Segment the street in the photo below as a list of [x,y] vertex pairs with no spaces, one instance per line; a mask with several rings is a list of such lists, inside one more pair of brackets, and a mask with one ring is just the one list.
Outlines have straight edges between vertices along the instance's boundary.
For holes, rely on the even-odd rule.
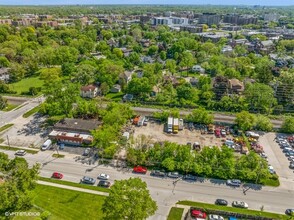
[[[157,203],[158,209],[155,215],[149,218],[151,220],[157,220],[166,219],[170,209],[177,201],[182,200],[200,201],[201,202],[214,203],[215,199],[220,198],[226,199],[230,203],[235,200],[240,200],[248,203],[250,209],[260,210],[261,206],[263,206],[265,211],[281,213],[284,213],[285,209],[291,208],[294,203],[294,190],[281,188],[267,187],[258,188],[254,189],[250,188],[246,193],[246,195],[243,194],[242,188],[234,188],[226,186],[224,181],[219,180],[201,179],[195,182],[189,182],[181,180],[176,183],[174,188],[173,179],[163,179],[150,176],[149,172],[145,175],[135,174],[130,171],[132,170],[114,168],[110,166],[98,165],[89,165],[80,163],[75,161],[75,155],[70,154],[66,154],[65,158],[61,159],[52,158],[53,151],[47,151],[43,152],[39,152],[37,155],[27,154],[25,157],[31,166],[37,162],[42,164],[40,175],[44,177],[50,177],[55,170],[64,174],[64,180],[75,182],[79,182],[82,177],[86,175],[97,179],[98,174],[103,173],[110,175],[110,180],[113,184],[114,180],[126,179],[130,177],[139,177],[146,182],[153,198]],[[14,152],[1,150],[0,151],[7,153],[10,157],[14,157]]]

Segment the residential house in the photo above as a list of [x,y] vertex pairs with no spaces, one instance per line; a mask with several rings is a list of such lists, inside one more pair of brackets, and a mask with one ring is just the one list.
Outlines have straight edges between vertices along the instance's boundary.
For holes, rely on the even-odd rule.
[[229,85],[229,93],[234,94],[240,94],[244,92],[244,83],[240,81],[237,79],[231,79],[228,81]]
[[121,86],[119,84],[115,84],[111,89],[110,92],[114,93],[118,93],[121,92]]
[[173,86],[177,86],[179,83],[179,82],[175,76],[168,75],[164,75],[163,78],[163,82],[164,80],[163,84],[171,83]]
[[80,90],[80,93],[81,97],[86,98],[93,98],[97,96],[98,92],[98,88],[96,86],[92,85],[88,85],[86,86],[82,86]]
[[157,94],[161,92],[161,90],[159,86],[156,85],[154,86],[153,87],[150,95],[153,97],[157,95]]
[[142,56],[141,59],[142,62],[147,63],[154,63],[154,59],[153,59],[149,56]]
[[214,90],[216,100],[219,100],[224,96],[228,94],[229,86],[229,85],[227,77],[221,76],[217,76],[213,79],[212,84],[213,82],[213,92]]
[[221,53],[224,54],[231,54],[233,52],[233,48],[229,45],[225,45],[221,50]]
[[194,72],[205,73],[205,69],[203,68],[199,65],[195,65],[192,67],[192,71]]
[[133,94],[125,94],[123,97],[123,101],[125,102],[134,100],[133,99]]
[[192,86],[198,86],[199,81],[198,78],[192,77],[192,79],[191,77],[189,81]]
[[262,51],[268,54],[269,53],[273,50],[275,45],[274,44],[272,40],[267,40],[265,41],[261,41],[260,44],[260,51]]
[[133,73],[129,71],[125,71],[125,72],[120,74],[119,79],[119,80],[121,84],[123,80],[125,82],[128,83],[131,81],[132,77],[132,75]]
[[1,67],[0,70],[0,81],[8,82],[10,78],[9,72],[9,68]]

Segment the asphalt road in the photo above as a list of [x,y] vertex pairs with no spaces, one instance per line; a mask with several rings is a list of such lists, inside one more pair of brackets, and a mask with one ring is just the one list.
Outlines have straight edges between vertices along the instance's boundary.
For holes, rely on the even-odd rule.
[[[113,184],[114,180],[126,179],[130,177],[139,177],[146,182],[150,191],[151,195],[157,202],[158,206],[158,210],[155,215],[149,218],[151,220],[159,220],[166,219],[170,209],[177,201],[182,200],[202,201],[203,202],[213,203],[216,198],[223,198],[229,201],[229,203],[235,200],[241,200],[248,203],[250,209],[260,210],[261,206],[264,206],[264,211],[268,211],[280,213],[284,213],[285,209],[289,208],[293,208],[294,200],[294,190],[281,188],[265,187],[261,189],[249,189],[246,193],[246,195],[243,194],[242,188],[234,188],[226,186],[223,181],[217,180],[202,180],[195,182],[187,182],[180,179],[174,187],[172,179],[163,179],[149,176],[151,174],[141,175],[132,173],[131,170],[119,170],[110,166],[87,165],[76,162],[73,155],[69,155],[62,159],[51,158],[52,152],[47,151],[45,152],[40,152],[35,155],[27,154],[25,157],[29,163],[31,165],[37,162],[42,164],[40,175],[44,177],[50,177],[53,172],[57,171],[64,174],[64,180],[75,182],[79,182],[81,178],[85,175],[95,178],[97,177],[99,173],[106,173],[110,175],[110,180]],[[13,157],[14,152],[8,151],[4,152]]]

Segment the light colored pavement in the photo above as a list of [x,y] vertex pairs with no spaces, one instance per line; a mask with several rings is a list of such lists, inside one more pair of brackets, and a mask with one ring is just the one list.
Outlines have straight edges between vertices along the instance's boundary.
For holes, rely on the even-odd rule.
[[271,133],[267,133],[261,136],[259,140],[259,143],[263,146],[264,150],[268,157],[268,161],[271,166],[273,166],[273,167],[280,178],[279,179],[281,184],[279,188],[281,188],[294,191],[294,170],[289,168],[289,162],[287,158],[280,148],[280,146],[274,141],[276,134],[272,132]]
[[[284,213],[285,209],[291,208],[294,203],[294,190],[288,189],[281,187],[276,188],[270,187],[264,187],[260,190],[251,189],[244,195],[241,188],[234,188],[226,186],[223,181],[216,181],[207,179],[202,182],[193,182],[179,181],[174,188],[172,179],[164,179],[152,177],[149,174],[145,175],[140,175],[132,173],[131,170],[121,170],[108,166],[88,165],[79,163],[75,161],[74,155],[66,154],[65,158],[61,159],[54,158],[50,155],[54,152],[44,151],[46,152],[40,152],[36,155],[27,154],[25,157],[31,166],[37,162],[42,164],[40,175],[44,177],[50,177],[53,172],[57,171],[64,174],[64,180],[75,182],[79,182],[81,178],[85,175],[95,178],[102,172],[110,175],[110,180],[113,184],[114,180],[127,179],[130,177],[139,177],[147,183],[151,196],[157,203],[158,209],[155,215],[149,218],[149,220],[159,220],[166,219],[170,209],[178,200],[187,200],[214,203],[215,199],[219,198],[223,198],[231,202],[235,200],[243,200],[249,204],[250,209],[260,210],[261,206],[264,206],[264,210],[279,213]],[[14,152],[8,151],[4,151],[12,158]]]
[[60,188],[72,190],[77,191],[88,193],[99,195],[108,196],[109,194],[105,192],[102,192],[88,189],[76,187],[60,184],[58,184],[50,182],[42,181],[38,180],[37,183],[43,185],[51,186]]

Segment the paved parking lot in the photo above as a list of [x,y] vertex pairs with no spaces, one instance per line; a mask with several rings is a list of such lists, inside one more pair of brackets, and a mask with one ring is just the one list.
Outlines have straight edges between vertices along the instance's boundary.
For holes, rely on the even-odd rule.
[[288,159],[282,151],[282,150],[277,142],[275,141],[276,133],[270,132],[272,133],[267,133],[261,136],[259,140],[260,143],[263,147],[265,152],[268,156],[268,160],[269,164],[273,167],[280,178],[281,188],[285,188],[294,190],[294,170],[289,168],[289,163]]

